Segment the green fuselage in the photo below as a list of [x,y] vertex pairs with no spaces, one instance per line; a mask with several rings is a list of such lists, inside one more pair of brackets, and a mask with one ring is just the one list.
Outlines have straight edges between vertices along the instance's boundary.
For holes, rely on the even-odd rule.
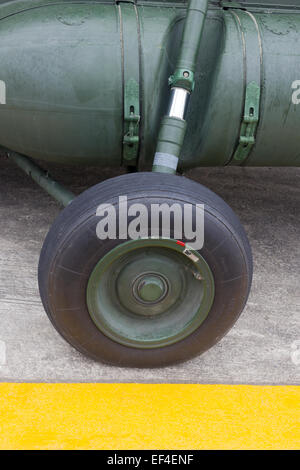
[[[161,118],[165,114],[169,96],[168,81],[177,59],[187,4],[182,1],[165,2],[151,1],[124,2],[104,1],[60,1],[51,3],[47,0],[21,0],[0,3],[0,145],[36,159],[67,164],[114,166],[132,163],[142,169],[151,169]],[[258,166],[300,166],[300,7],[295,0],[242,2],[240,7],[217,1],[211,2],[205,24],[198,60],[195,89],[191,99],[187,120],[188,126],[180,163],[181,168],[232,164]],[[132,136],[135,145],[124,142],[124,135]],[[130,120],[130,111],[136,119]]]

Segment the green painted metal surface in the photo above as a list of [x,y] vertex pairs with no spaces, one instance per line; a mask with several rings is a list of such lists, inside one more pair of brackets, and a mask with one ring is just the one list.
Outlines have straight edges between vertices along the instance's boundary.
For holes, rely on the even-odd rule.
[[[112,0],[102,1],[81,1],[16,0],[0,2],[0,82],[2,91],[0,102],[0,145],[33,158],[62,163],[108,166],[137,163],[140,169],[151,169],[161,121],[166,112],[169,94],[168,78],[173,72],[177,62],[186,11],[186,2],[175,0],[171,2],[157,1],[116,2]],[[300,166],[299,130],[300,126],[300,105],[292,101],[294,83],[300,79],[300,6],[298,0],[241,0],[237,2],[211,1],[204,27],[195,73],[196,83],[187,118],[187,129],[179,166],[183,169],[192,167],[233,164],[259,166]],[[249,87],[253,81],[258,87],[255,114],[255,128],[244,130]],[[253,138],[246,152],[240,151],[241,137]]]

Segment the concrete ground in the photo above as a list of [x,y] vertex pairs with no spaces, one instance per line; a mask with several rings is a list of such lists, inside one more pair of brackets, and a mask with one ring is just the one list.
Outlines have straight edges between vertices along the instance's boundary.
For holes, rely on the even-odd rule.
[[[1,156],[0,164],[0,381],[156,382],[235,383],[268,384],[300,384],[300,169],[268,168],[257,169],[233,168],[199,169],[190,173],[190,177],[204,184],[224,198],[238,214],[248,233],[253,250],[254,260],[254,277],[252,291],[247,306],[237,324],[221,342],[205,354],[181,365],[159,369],[121,369],[97,363],[84,357],[65,342],[53,328],[43,310],[39,297],[37,282],[37,269],[39,254],[45,235],[61,208],[55,202],[18,169]],[[74,169],[53,167],[51,171],[56,178],[74,191],[79,193],[86,188],[118,173],[100,169]]]

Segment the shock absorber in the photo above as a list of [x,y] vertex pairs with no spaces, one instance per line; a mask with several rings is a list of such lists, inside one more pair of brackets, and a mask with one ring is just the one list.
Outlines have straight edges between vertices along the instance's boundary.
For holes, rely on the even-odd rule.
[[166,116],[162,119],[152,171],[156,172],[171,173],[176,173],[179,159],[187,127],[186,118],[190,97],[195,85],[195,72],[200,43],[208,6],[208,0],[189,0],[179,55],[174,73],[169,79],[170,90],[170,98],[168,111]]

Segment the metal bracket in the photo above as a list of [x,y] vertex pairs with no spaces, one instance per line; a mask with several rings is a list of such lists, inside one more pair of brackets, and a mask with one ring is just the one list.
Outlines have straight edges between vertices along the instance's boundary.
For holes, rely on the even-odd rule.
[[137,161],[139,149],[140,106],[140,38],[138,12],[135,3],[131,1],[120,1],[117,6],[119,12],[122,53],[123,85],[124,120],[123,131],[124,129],[123,140],[123,165],[135,166]]
[[139,105],[139,86],[137,82],[133,79],[129,79],[125,85],[124,96],[124,127],[125,133],[123,141],[124,146],[123,153],[123,157],[126,161],[131,162],[135,162],[138,153],[139,139],[139,124],[140,120]]
[[240,10],[230,9],[230,13],[234,17],[239,32],[241,36],[241,40],[243,47],[244,81],[245,93],[243,115],[240,129],[239,140],[237,146],[233,153],[230,164],[243,164],[249,156],[254,145],[260,116],[260,108],[262,81],[262,63],[263,59],[262,52],[262,43],[260,29],[254,14],[250,12]]
[[168,82],[170,87],[180,87],[185,89],[190,92],[194,91],[195,83],[194,75],[195,75],[193,71],[184,69],[176,70],[174,74],[170,76]]
[[255,143],[255,135],[259,119],[260,95],[260,87],[256,82],[252,82],[247,85],[246,92],[244,114],[240,133],[239,144],[234,154],[233,159],[239,161],[244,161],[249,154],[251,149]]

